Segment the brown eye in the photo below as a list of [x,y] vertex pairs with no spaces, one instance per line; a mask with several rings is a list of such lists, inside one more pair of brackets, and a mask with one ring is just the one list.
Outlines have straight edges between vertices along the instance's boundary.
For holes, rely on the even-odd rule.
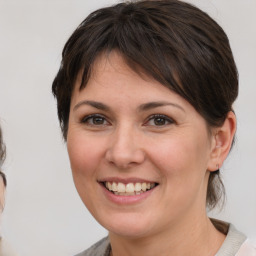
[[158,118],[154,118],[154,124],[158,126],[165,125],[166,123],[166,119],[165,119],[161,117],[156,117]]
[[109,123],[104,116],[98,115],[90,115],[85,117],[80,121],[83,123],[93,126],[101,126],[108,125]]
[[95,125],[100,125],[104,124],[104,118],[100,117],[93,117],[92,119],[92,123]]
[[150,116],[148,120],[145,125],[154,126],[164,126],[169,125],[175,122],[170,118],[164,115],[158,115],[160,114],[156,115]]

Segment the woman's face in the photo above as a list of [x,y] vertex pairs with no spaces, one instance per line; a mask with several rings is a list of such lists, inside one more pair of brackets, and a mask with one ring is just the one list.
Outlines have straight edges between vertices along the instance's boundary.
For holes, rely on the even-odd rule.
[[0,213],[1,213],[4,207],[5,199],[5,187],[3,179],[1,175],[0,176]]
[[75,185],[82,200],[93,216],[111,233],[129,237],[143,237],[176,227],[192,218],[199,218],[205,213],[206,191],[209,172],[207,170],[211,162],[211,156],[213,137],[209,133],[205,121],[187,101],[149,77],[137,74],[129,68],[117,53],[112,52],[107,59],[103,56],[98,58],[93,67],[93,71],[88,83],[84,89],[79,90],[81,80],[79,76],[72,96],[67,139],[67,144]]

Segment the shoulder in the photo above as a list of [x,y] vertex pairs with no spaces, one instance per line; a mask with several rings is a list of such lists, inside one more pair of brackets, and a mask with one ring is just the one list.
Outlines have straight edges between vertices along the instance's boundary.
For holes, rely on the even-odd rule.
[[[221,247],[217,253],[216,256],[256,256],[256,250],[252,243],[251,243],[243,233],[239,231],[231,224],[225,223],[227,226],[227,235]],[[218,223],[223,225],[224,222],[220,222]]]
[[86,250],[80,253],[75,256],[109,256],[110,250],[110,245],[108,237],[105,237],[96,243]]
[[9,244],[5,239],[1,238],[0,239],[0,255],[9,256],[17,256],[17,255],[12,249]]
[[240,248],[242,245],[246,240],[247,239],[245,235],[239,231],[231,224],[227,224],[228,226],[227,235],[226,233],[226,238],[223,243],[221,247],[217,253],[216,256],[226,256],[237,255],[237,254],[240,249]]
[[248,238],[241,246],[237,254],[235,255],[238,256],[256,256],[256,248]]

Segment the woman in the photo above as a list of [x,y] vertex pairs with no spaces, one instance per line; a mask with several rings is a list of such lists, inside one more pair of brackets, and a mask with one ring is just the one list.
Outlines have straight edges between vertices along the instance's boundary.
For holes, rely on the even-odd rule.
[[95,219],[109,231],[109,236],[79,255],[169,255],[256,255],[255,249],[251,246],[244,235],[229,224],[207,218],[206,207],[214,208],[221,200],[224,189],[218,172],[231,149],[236,128],[236,119],[232,106],[238,94],[238,84],[237,71],[227,36],[219,25],[206,14],[193,6],[177,0],[162,1],[140,1],[124,3],[98,10],[87,17],[74,32],[64,47],[61,67],[53,83],[53,93],[57,99],[58,114],[64,138],[66,141],[75,185],[82,200]]
[[[4,208],[5,202],[5,191],[7,184],[7,182],[5,174],[0,170],[0,210],[0,214],[1,214]],[[2,238],[0,236],[0,256],[14,256],[16,255],[10,247],[8,243]],[[0,168],[4,162],[6,150],[5,152],[5,146],[3,142],[1,127],[0,129]]]
[[[7,182],[5,174],[0,170],[0,202],[0,206],[1,210],[0,211],[2,212],[4,208],[5,197],[4,197],[6,185],[7,185]],[[5,146],[3,142],[1,127],[0,130],[0,167],[1,167],[4,161],[5,157]]]

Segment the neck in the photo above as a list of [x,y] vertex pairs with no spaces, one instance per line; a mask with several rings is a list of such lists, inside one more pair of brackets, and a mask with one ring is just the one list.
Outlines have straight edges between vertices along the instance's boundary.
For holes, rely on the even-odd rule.
[[189,256],[193,255],[200,256],[210,256],[215,255],[226,237],[216,229],[206,215],[195,218],[193,222],[189,221],[182,224],[174,224],[172,229],[167,229],[157,233],[139,238],[130,238],[124,237],[111,233],[109,234],[112,250],[112,255],[114,256],[118,255],[127,256],[142,255],[153,256],[157,255],[166,256]]

